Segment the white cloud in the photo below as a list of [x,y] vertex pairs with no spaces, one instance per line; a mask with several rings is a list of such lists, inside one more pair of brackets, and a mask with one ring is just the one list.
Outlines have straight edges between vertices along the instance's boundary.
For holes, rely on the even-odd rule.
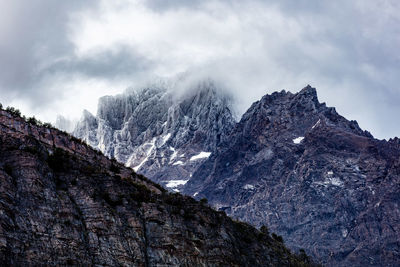
[[[400,93],[398,87],[400,81],[398,48],[400,44],[399,3],[393,0],[316,2],[304,1],[238,1],[234,0],[218,1],[191,1],[129,0],[103,1],[98,4],[72,5],[65,4],[61,22],[54,24],[56,30],[39,31],[41,25],[52,25],[58,16],[52,16],[27,28],[42,34],[51,33],[47,38],[40,38],[36,35],[21,36],[0,49],[0,55],[7,54],[14,43],[35,44],[27,50],[30,54],[43,56],[34,58],[24,65],[26,57],[19,57],[17,53],[11,53],[10,59],[20,63],[10,70],[1,64],[0,91],[6,92],[0,101],[17,104],[52,121],[57,113],[74,116],[84,107],[94,111],[98,96],[124,91],[125,86],[138,84],[147,77],[162,76],[171,76],[187,71],[194,73],[196,77],[212,77],[236,94],[238,111],[243,113],[249,105],[266,93],[283,89],[297,91],[309,83],[317,88],[320,99],[331,106],[336,106],[339,112],[350,119],[357,119],[362,127],[383,138],[400,134],[400,126],[393,123],[400,111]],[[8,37],[13,25],[29,25],[29,18],[22,21],[18,19],[25,9],[15,5],[9,17],[3,19],[9,27],[0,26],[0,41]],[[36,17],[49,6],[55,8],[49,1],[42,0],[41,8],[36,8]],[[15,82],[15,77],[24,77],[24,83]],[[35,71],[35,66],[41,66],[39,71]],[[11,94],[10,86],[17,92]]]

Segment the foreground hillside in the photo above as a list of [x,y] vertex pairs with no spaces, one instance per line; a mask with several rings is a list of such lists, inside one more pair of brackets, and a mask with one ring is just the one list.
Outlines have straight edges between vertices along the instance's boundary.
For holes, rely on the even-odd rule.
[[34,125],[27,123],[21,118],[0,109],[0,261],[2,265],[32,265],[45,264],[49,265],[150,266],[299,266],[307,265],[299,259],[307,260],[306,255],[296,256],[286,249],[280,237],[275,235],[272,239],[266,228],[260,231],[246,224],[233,221],[222,212],[217,212],[208,207],[204,201],[199,203],[191,198],[166,192],[159,186],[88,147],[76,139],[57,130]]

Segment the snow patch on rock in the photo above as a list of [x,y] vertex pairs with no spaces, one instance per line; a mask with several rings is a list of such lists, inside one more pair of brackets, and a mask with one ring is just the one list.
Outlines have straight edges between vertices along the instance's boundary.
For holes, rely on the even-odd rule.
[[170,150],[174,152],[173,153],[170,158],[169,164],[171,164],[177,156],[177,152],[174,147],[170,147]]
[[247,184],[243,186],[243,189],[248,190],[252,190],[256,187],[253,186],[255,185]]
[[344,183],[339,178],[335,177],[328,177],[322,182],[315,182],[315,184],[321,185],[326,187],[331,185],[341,187],[343,187]]
[[211,152],[205,152],[204,151],[200,152],[200,153],[196,155],[191,157],[190,160],[191,161],[192,161],[204,158],[208,158],[211,154]]
[[305,138],[303,137],[298,137],[294,139],[293,138],[293,143],[298,144],[302,143],[300,142]]
[[311,129],[313,129],[320,123],[320,119],[319,119],[316,124],[313,125]]
[[147,150],[145,159],[138,165],[132,168],[135,170],[136,173],[144,163],[148,160],[150,155],[151,155],[152,152],[155,147],[155,139],[154,137],[150,143],[146,143],[143,145],[144,147],[148,146],[149,148],[145,149]]
[[169,139],[171,137],[171,133],[168,133],[168,134],[162,137],[162,141],[161,142],[160,147],[164,145]]
[[172,181],[168,181],[168,184],[167,182],[166,187],[170,188],[174,188],[179,186],[180,185],[184,185],[190,180],[170,180]]
[[348,233],[348,230],[346,229],[342,229],[342,235],[344,238],[347,237]]
[[183,162],[179,160],[179,161],[173,163],[172,165],[175,165],[173,166],[178,165],[184,165],[184,163]]

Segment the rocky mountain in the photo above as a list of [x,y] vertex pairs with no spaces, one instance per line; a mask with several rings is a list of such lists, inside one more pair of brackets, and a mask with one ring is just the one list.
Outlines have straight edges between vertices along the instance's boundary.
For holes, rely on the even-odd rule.
[[176,191],[189,180],[195,170],[217,147],[221,142],[225,141],[235,124],[230,108],[230,98],[217,90],[213,82],[206,81],[189,86],[187,93],[177,96],[167,83],[160,83],[146,87],[138,91],[133,90],[120,95],[103,97],[99,100],[97,116],[85,111],[80,122],[76,125],[73,135],[85,141],[93,147],[98,149],[108,156],[114,158],[155,181]]
[[[163,188],[120,164],[106,157],[79,140],[55,129],[38,125],[37,121],[32,120],[28,123],[16,114],[0,110],[0,262],[2,266],[74,265],[91,266],[307,266],[308,259],[304,253],[299,257],[292,254],[283,244],[281,237],[274,235],[270,236],[266,227],[260,231],[244,223],[233,221],[222,212],[215,211],[203,202],[198,202],[189,197],[166,192]],[[99,123],[95,119],[88,122],[88,128]],[[118,117],[114,117],[112,122],[118,122]]]
[[328,266],[400,266],[400,146],[397,138],[389,141],[374,139],[370,133],[361,130],[356,121],[348,121],[323,103],[319,103],[315,89],[308,86],[296,94],[283,91],[264,96],[261,100],[254,103],[243,116],[230,135],[218,148],[196,171],[182,190],[186,194],[201,198],[206,197],[213,206],[224,211],[229,215],[259,226],[265,224],[273,230],[283,236],[290,248],[295,249],[303,248]]
[[349,121],[338,114],[335,110],[318,101],[316,90],[309,86],[295,94],[283,91],[267,95],[253,104],[237,123],[233,119],[230,99],[219,92],[212,82],[201,83],[187,94],[177,98],[162,86],[147,88],[141,91],[114,97],[105,97],[100,100],[98,114],[94,116],[86,112],[74,133],[98,149],[143,173],[167,187],[199,199],[206,197],[211,205],[233,217],[246,221],[258,227],[265,224],[284,238],[288,246],[294,250],[303,249],[329,266],[400,266],[400,260],[400,168],[400,141],[396,138],[388,141],[374,139],[371,133],[361,130],[356,121]]

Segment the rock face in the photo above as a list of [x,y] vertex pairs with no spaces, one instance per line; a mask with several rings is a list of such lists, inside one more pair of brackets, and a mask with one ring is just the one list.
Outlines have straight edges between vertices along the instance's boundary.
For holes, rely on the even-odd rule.
[[316,90],[308,86],[296,94],[284,91],[265,96],[251,106],[238,123],[233,120],[229,99],[220,94],[212,83],[206,82],[198,85],[192,93],[176,98],[164,87],[151,87],[138,92],[114,97],[106,97],[100,100],[98,113],[96,117],[86,112],[75,131],[75,135],[85,140],[91,145],[166,186],[199,199],[206,197],[210,204],[228,214],[257,226],[266,225],[284,237],[289,247],[296,250],[302,248],[329,266],[400,266],[400,142],[398,138],[387,141],[375,140],[371,134],[360,129],[357,122],[347,120],[330,107],[318,101]]
[[309,86],[296,94],[284,91],[265,96],[250,107],[225,142],[221,143],[218,148],[197,170],[181,192],[200,198],[206,197],[212,205],[232,216],[259,226],[266,224],[271,229],[284,237],[288,246],[294,249],[302,248],[328,266],[400,266],[400,146],[397,138],[389,141],[380,141],[373,138],[370,133],[361,130],[356,121],[349,121],[337,114],[334,108],[330,108],[318,102],[316,90]]
[[104,97],[99,100],[97,116],[85,111],[81,120],[77,125],[73,133],[76,137],[80,138],[110,157],[114,157],[119,161],[165,186],[178,190],[191,176],[197,168],[217,147],[222,142],[227,140],[226,138],[233,128],[235,123],[230,110],[230,98],[218,92],[212,82],[205,81],[190,88],[190,92],[180,96],[175,96],[166,84],[155,85],[141,90],[128,92],[122,95]]
[[[2,266],[16,265],[21,266],[54,265],[138,266],[294,266],[302,264],[298,257],[291,254],[277,238],[271,238],[266,230],[261,232],[246,224],[233,221],[222,212],[216,212],[204,204],[197,202],[192,198],[166,192],[158,185],[118,163],[107,158],[97,151],[90,148],[79,140],[57,130],[28,124],[21,118],[0,110],[0,262]],[[86,127],[96,126],[96,120],[89,117]]]

